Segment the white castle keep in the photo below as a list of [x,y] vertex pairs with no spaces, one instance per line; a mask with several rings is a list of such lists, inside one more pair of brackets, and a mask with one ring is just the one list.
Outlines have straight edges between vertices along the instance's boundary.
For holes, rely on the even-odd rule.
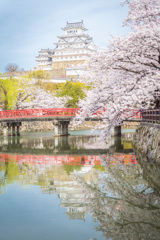
[[60,73],[65,73],[66,77],[72,76],[72,77],[76,76],[79,69],[78,65],[84,63],[89,57],[92,53],[96,51],[96,49],[92,39],[88,34],[86,34],[87,29],[85,27],[83,21],[79,22],[73,23],[67,23],[66,25],[62,30],[64,31],[64,35],[58,36],[59,39],[57,43],[55,43],[56,46],[54,50],[48,49],[41,49],[39,52],[39,56],[35,58],[37,58],[38,65],[38,69],[49,70],[54,71],[57,75],[58,71]]

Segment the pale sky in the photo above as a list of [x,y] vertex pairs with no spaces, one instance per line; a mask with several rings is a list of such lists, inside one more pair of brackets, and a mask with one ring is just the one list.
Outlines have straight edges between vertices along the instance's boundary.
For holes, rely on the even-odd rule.
[[103,47],[107,46],[108,42],[111,38],[111,36],[126,35],[131,29],[122,26],[123,19],[127,17],[127,7],[122,7],[120,4],[121,0],[53,0],[0,0],[0,72],[5,72],[5,68],[8,63],[15,63],[21,68],[28,70],[37,66],[36,58],[34,57],[38,56],[38,51],[42,48],[47,48],[54,49],[55,47],[54,43],[58,41],[57,35],[58,36],[63,34],[62,27],[65,27],[67,21],[70,22],[78,22],[83,20],[85,26],[88,30],[88,34],[92,37],[95,44]]

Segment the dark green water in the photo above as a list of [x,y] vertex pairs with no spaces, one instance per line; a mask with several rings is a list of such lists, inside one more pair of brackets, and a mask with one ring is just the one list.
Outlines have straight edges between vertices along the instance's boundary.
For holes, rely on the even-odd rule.
[[130,240],[156,240],[160,239],[160,168],[149,162],[138,153],[133,152],[131,141],[132,134],[125,134],[120,138],[112,139],[107,143],[99,139],[98,132],[93,134],[91,131],[71,131],[71,136],[67,137],[53,138],[53,133],[32,133],[24,134],[20,137],[0,138],[0,240],[42,240],[46,239],[51,240],[103,240],[107,239],[119,240],[123,239]]

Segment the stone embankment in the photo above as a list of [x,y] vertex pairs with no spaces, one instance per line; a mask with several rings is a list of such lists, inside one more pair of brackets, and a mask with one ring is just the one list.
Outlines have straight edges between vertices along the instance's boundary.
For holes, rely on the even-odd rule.
[[[54,126],[52,122],[53,121],[46,121],[44,122],[37,121],[33,122],[22,122],[21,128],[21,132],[30,132],[47,131],[54,131]],[[81,124],[76,126],[75,128],[72,123],[72,122],[70,123],[69,128],[70,129],[82,130],[86,129],[92,129],[96,128],[98,129],[102,129],[106,126],[101,122],[93,121],[85,121],[85,122]],[[132,122],[124,122],[122,126],[122,129],[134,129],[138,127],[140,123]],[[2,134],[1,124],[0,127],[0,134]]]
[[[50,131],[54,131],[54,126],[52,121],[46,121],[44,122],[36,121],[34,122],[22,122],[21,128],[21,132],[33,132]],[[89,129],[93,129],[96,125],[97,127],[98,128],[103,128],[102,123],[100,123],[92,121],[87,121],[75,127],[75,129],[80,130]],[[73,126],[72,122],[69,126],[69,129],[74,129]],[[0,125],[0,134],[2,134],[2,130]]]
[[156,128],[152,126],[141,126],[141,127],[137,129],[137,134],[135,134],[135,137],[133,142],[134,148],[150,160],[154,161],[155,162],[160,163],[160,128]]
[[54,130],[54,126],[52,122],[48,121],[40,122],[38,121],[34,121],[36,122],[22,122],[21,128],[21,132],[31,132],[46,131],[52,131]]
[[136,129],[140,126],[140,122],[133,122],[125,121],[127,122],[124,121],[122,126],[120,127],[123,129]]

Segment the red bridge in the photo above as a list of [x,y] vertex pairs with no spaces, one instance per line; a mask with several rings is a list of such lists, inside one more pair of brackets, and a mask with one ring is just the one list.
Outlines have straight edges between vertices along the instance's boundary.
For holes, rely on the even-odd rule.
[[12,110],[0,111],[0,120],[3,119],[16,119],[34,118],[38,118],[55,117],[75,117],[76,115],[80,110],[80,108],[54,108],[52,109],[28,109],[16,110]]
[[[6,136],[7,134],[7,127],[8,129],[8,135],[20,135],[20,130],[21,122],[26,121],[53,121],[53,123],[55,127],[55,135],[57,136],[64,135],[68,135],[68,126],[72,118],[76,116],[80,112],[80,108],[55,108],[51,109],[30,109],[16,110],[12,110],[0,111],[0,120],[1,124],[3,127],[3,135]],[[106,109],[100,109],[91,116],[86,117],[86,121],[91,120],[93,120],[98,121],[102,119],[103,113]],[[126,119],[130,118],[139,119],[141,118],[141,114],[140,114],[139,110],[131,110],[128,112],[122,114],[125,114]],[[15,127],[17,130],[17,132],[15,132]]]
[[[51,109],[31,109],[13,110],[8,110],[0,111],[0,119],[1,121],[7,119],[5,120],[14,119],[24,119],[22,120],[29,118],[36,118],[57,117],[61,118],[70,117],[74,117],[80,112],[80,108],[55,108]],[[137,118],[141,118],[141,114],[140,114],[139,110],[135,110],[133,109],[126,113],[125,114],[126,118],[132,117]],[[100,118],[105,110],[101,109],[97,111],[97,112],[92,115],[94,116],[88,116],[91,118],[98,117]]]
[[[81,156],[55,155],[56,156],[48,155],[28,155],[14,154],[0,153],[0,161],[14,163],[20,164],[19,163],[25,164],[38,165],[57,165],[55,166],[62,165],[73,165],[90,166],[94,166],[101,165],[101,158],[98,156]],[[105,157],[106,161],[109,165],[122,164],[126,165],[133,164],[137,164],[137,163],[135,155],[129,154],[128,155],[122,154],[116,154],[112,155],[106,155]]]

